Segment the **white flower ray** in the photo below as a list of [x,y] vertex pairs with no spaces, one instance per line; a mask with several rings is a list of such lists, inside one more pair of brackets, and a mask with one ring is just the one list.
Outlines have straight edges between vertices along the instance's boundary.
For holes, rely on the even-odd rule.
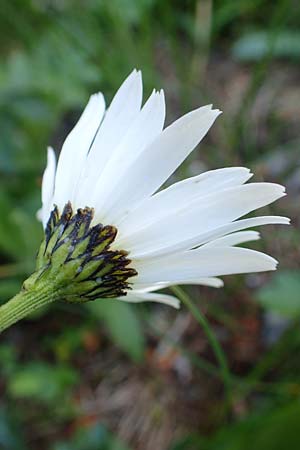
[[[200,237],[199,241],[194,243],[194,245],[200,245],[201,236],[227,224],[251,212],[272,202],[285,195],[284,189],[282,186],[270,183],[251,183],[251,184],[225,189],[221,192],[213,193],[199,199],[195,199],[189,200],[183,205],[178,204],[178,209],[174,209],[173,213],[152,224],[150,226],[124,237],[120,228],[118,245],[124,246],[129,249],[132,258],[139,258],[161,254],[171,248],[190,240],[196,236]],[[164,236],[168,236],[167,241]]]

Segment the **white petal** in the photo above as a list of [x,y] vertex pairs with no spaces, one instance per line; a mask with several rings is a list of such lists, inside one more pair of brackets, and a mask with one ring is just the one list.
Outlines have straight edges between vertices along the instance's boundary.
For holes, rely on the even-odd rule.
[[123,83],[115,95],[106,113],[103,121],[91,148],[88,157],[86,167],[81,176],[80,185],[80,191],[76,200],[78,205],[85,207],[86,199],[91,199],[91,195],[100,176],[106,165],[131,125],[136,118],[140,111],[142,100],[142,80],[141,73],[134,70]]
[[146,293],[136,293],[132,292],[123,297],[119,297],[118,300],[122,301],[135,303],[144,302],[156,302],[168,305],[173,307],[177,309],[179,309],[180,305],[180,303],[178,299],[177,298],[170,295],[163,294],[157,293],[158,294]]
[[83,166],[86,160],[87,154],[97,131],[102,120],[105,109],[105,102],[102,94],[98,93],[91,97],[84,111],[76,125],[67,137],[63,145],[58,162],[57,169],[55,187],[54,202],[61,210],[69,200],[74,204],[74,197],[76,189]]
[[[101,214],[100,221],[104,216],[107,223],[116,223],[123,210],[122,208],[114,209],[114,199],[110,193],[116,187],[120,188],[119,183],[119,173],[123,171],[130,166],[140,153],[144,151],[162,131],[165,118],[165,103],[163,91],[159,93],[154,91],[136,118],[131,125],[106,165],[94,189],[94,194],[92,198],[91,205]],[[97,213],[95,218],[97,221]]]
[[255,231],[243,231],[235,233],[229,234],[218,239],[211,241],[203,246],[202,248],[222,247],[239,245],[239,244],[251,241],[259,240],[260,238],[260,233]]
[[43,227],[45,228],[45,226],[43,222],[43,208],[41,208],[36,212],[36,216],[37,220],[43,223]]
[[[184,239],[184,238],[175,245],[172,245],[167,248],[166,247],[153,253],[151,257],[156,256],[169,255],[177,253],[181,251],[193,248],[201,245],[228,234],[237,231],[253,227],[261,226],[266,225],[275,224],[290,225],[290,219],[285,217],[279,216],[260,216],[262,217],[257,217],[239,220],[222,226],[204,233],[200,234],[188,239]],[[143,258],[148,256],[146,254]]]
[[136,283],[153,284],[159,282],[172,281],[176,282],[177,279],[188,281],[197,279],[199,277],[205,277],[256,272],[275,270],[277,265],[277,261],[271,257],[263,253],[248,249],[233,247],[220,248],[202,248],[173,255],[168,257],[156,258],[140,261],[134,261],[134,266],[138,272],[138,276],[130,281]]
[[193,199],[205,196],[214,192],[219,192],[223,189],[233,186],[241,185],[251,178],[252,174],[250,173],[249,169],[241,167],[231,167],[208,171],[197,176],[186,179],[176,183],[152,196],[144,201],[136,208],[128,214],[119,226],[119,232],[124,236],[132,234],[136,230],[143,228],[158,220],[175,212],[181,206],[186,205],[187,201],[191,202]]
[[[253,183],[250,184],[227,189],[190,202],[187,200],[184,206],[178,204],[178,209],[168,216],[154,223],[150,226],[135,233],[125,238],[120,234],[118,244],[122,247],[130,250],[132,258],[140,258],[161,254],[169,248],[174,247],[183,242],[191,240],[194,236],[200,236],[200,241],[202,241],[201,235],[227,224],[252,211],[268,204],[285,195],[284,188],[280,185],[269,183]],[[198,240],[194,245],[200,245]]]
[[52,147],[48,147],[47,152],[47,165],[43,175],[42,186],[42,209],[41,213],[39,217],[42,221],[44,227],[45,229],[51,210],[55,183],[56,161],[55,153]]
[[219,110],[211,110],[211,106],[206,106],[197,110],[190,112],[175,122],[161,133],[135,160],[129,167],[120,168],[118,182],[110,192],[110,200],[115,211],[123,210],[125,214],[137,204],[157,190],[169,177],[174,171],[185,159],[205,135],[220,112]]
[[225,285],[221,279],[214,277],[203,277],[199,278],[192,280],[192,279],[188,281],[179,279],[175,281],[165,282],[160,282],[153,285],[147,285],[143,284],[135,283],[133,287],[135,292],[151,292],[169,287],[173,285],[200,285],[212,287],[217,288],[223,287]]

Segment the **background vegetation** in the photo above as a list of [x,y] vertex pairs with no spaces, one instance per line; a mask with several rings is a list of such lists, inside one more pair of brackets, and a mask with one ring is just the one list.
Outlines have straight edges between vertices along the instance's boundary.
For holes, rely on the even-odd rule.
[[101,89],[108,99],[134,66],[143,70],[146,95],[154,88],[165,88],[168,108],[168,122],[194,107],[211,101],[224,112],[204,142],[172,180],[195,174],[203,170],[225,166],[246,165],[254,171],[255,179],[279,182],[287,186],[289,196],[267,210],[292,217],[293,227],[268,227],[262,231],[263,241],[254,246],[270,253],[281,261],[278,273],[226,277],[226,287],[221,291],[205,288],[190,288],[189,293],[208,318],[227,356],[231,377],[227,388],[202,330],[184,307],[179,313],[159,305],[131,305],[99,301],[87,306],[57,305],[15,326],[0,337],[0,448],[6,450],[207,450],[281,450],[299,447],[300,398],[300,301],[300,248],[299,244],[300,144],[300,9],[297,0],[185,0],[2,0],[0,11],[0,164],[1,178],[0,201],[0,298],[3,303],[18,291],[24,278],[32,271],[35,254],[42,236],[41,227],[35,217],[40,204],[40,185],[46,157],[46,145],[51,144],[58,150],[91,93]]

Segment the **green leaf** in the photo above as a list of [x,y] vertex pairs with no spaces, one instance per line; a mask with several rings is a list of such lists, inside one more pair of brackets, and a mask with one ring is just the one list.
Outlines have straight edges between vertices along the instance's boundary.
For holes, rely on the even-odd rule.
[[277,450],[296,449],[299,445],[299,428],[300,406],[297,402],[284,406],[274,411],[267,412],[258,416],[253,416],[246,420],[220,432],[214,441],[212,446],[209,446],[209,450],[218,450],[222,447],[222,450],[250,450],[254,448],[257,450]]
[[257,294],[257,300],[266,309],[279,314],[285,317],[295,319],[300,317],[300,298],[299,294],[300,290],[300,271],[286,271],[276,273],[268,284],[259,290]]
[[[22,284],[19,280],[14,278],[9,278],[11,279],[1,279],[0,284],[0,304],[5,303],[8,299],[16,294],[20,291]],[[0,267],[0,273],[1,271],[1,265]]]
[[67,394],[77,381],[77,374],[73,369],[66,366],[51,366],[45,363],[37,363],[33,362],[18,370],[8,378],[8,391],[10,395],[16,398],[25,398],[48,402],[59,400],[64,394]]
[[299,428],[300,406],[299,402],[293,402],[277,409],[264,412],[256,415],[252,415],[246,419],[228,426],[224,427],[211,437],[207,437],[199,435],[191,435],[172,446],[170,450],[253,450],[283,450],[292,449],[296,450],[299,446]]
[[94,302],[87,303],[87,306],[93,314],[96,317],[104,321],[107,327],[111,337],[118,347],[127,352],[132,359],[136,362],[140,361],[143,359],[145,347],[144,335],[143,335],[138,317],[132,305],[120,301],[99,299]]
[[275,35],[262,31],[247,34],[239,39],[234,45],[232,49],[233,56],[237,59],[243,61],[258,61],[266,57],[270,54],[275,57],[280,58],[286,58],[298,60],[300,59],[300,33],[298,32],[283,31]]
[[9,416],[5,410],[6,409],[0,408],[0,448],[4,450],[24,450],[28,448],[25,444],[25,441],[22,435],[20,430],[15,421],[14,418]]
[[9,196],[4,190],[0,194],[0,207],[1,211],[0,232],[0,251],[16,259],[16,260],[20,259],[21,260],[23,256],[24,244],[21,234],[21,231],[18,225],[15,221],[13,217],[17,208],[11,203],[12,201]]
[[3,375],[4,377],[8,377],[12,374],[13,374],[16,369],[17,361],[17,352],[15,347],[11,344],[6,344],[4,343],[0,345],[0,359],[1,363],[0,368],[0,375]]

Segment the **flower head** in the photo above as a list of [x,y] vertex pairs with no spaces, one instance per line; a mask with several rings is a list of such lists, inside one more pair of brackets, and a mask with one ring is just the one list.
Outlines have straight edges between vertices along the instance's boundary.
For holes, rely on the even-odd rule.
[[77,124],[64,141],[57,165],[53,149],[48,148],[48,161],[42,184],[42,209],[40,215],[45,231],[45,239],[38,256],[37,270],[42,274],[47,270],[56,281],[64,298],[71,301],[84,301],[97,298],[111,297],[127,301],[157,301],[178,307],[178,300],[171,296],[153,292],[173,284],[198,284],[219,287],[224,283],[217,277],[222,275],[275,270],[277,263],[272,257],[257,251],[236,246],[242,243],[258,239],[260,235],[255,231],[243,230],[265,224],[288,224],[289,219],[277,216],[264,216],[240,219],[252,211],[267,205],[285,195],[284,187],[270,183],[246,183],[251,177],[250,171],[242,166],[213,170],[174,184],[167,188],[159,191],[161,187],[204,137],[220,113],[209,105],[188,113],[164,129],[165,103],[163,92],[154,91],[142,108],[142,86],[141,73],[134,70],[121,86],[107,109],[101,93],[92,96]]

